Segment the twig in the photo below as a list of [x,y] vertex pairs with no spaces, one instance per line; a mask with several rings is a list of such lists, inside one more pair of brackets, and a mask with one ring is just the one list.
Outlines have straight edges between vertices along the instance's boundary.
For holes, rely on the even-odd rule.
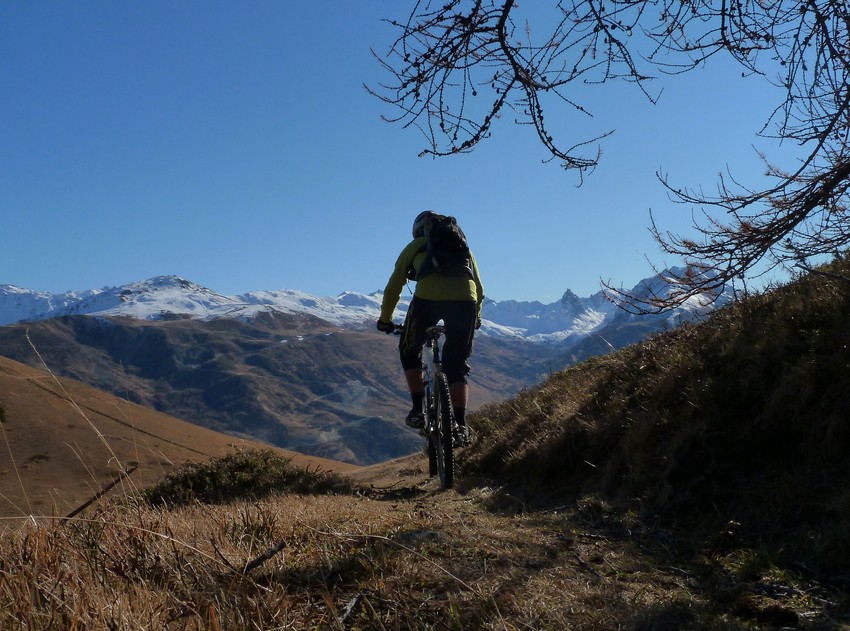
[[233,573],[238,571],[223,554],[219,549],[214,540],[211,538],[210,542],[213,549],[217,556]]
[[599,580],[602,580],[602,576],[593,568],[583,560],[580,557],[577,553],[574,553],[573,556],[578,563],[580,567],[591,574]]
[[246,574],[258,567],[279,553],[286,545],[286,540],[282,540],[274,546],[266,550],[263,554],[246,564],[241,573]]
[[139,465],[134,465],[129,469],[124,471],[110,483],[81,505],[75,509],[64,518],[69,519],[74,517],[102,497],[126,477],[127,477],[137,469]]

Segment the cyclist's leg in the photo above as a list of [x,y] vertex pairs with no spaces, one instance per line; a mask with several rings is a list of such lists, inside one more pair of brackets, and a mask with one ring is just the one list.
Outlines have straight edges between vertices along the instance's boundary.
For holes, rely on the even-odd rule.
[[422,367],[407,369],[404,372],[409,392],[414,393],[420,393],[424,392],[424,381]]
[[468,384],[464,381],[456,381],[450,385],[450,393],[452,405],[455,410],[461,409],[465,410],[468,404]]
[[415,297],[411,301],[404,323],[399,345],[400,357],[412,403],[412,408],[406,420],[407,424],[414,427],[421,427],[424,417],[422,413],[424,393],[425,389],[422,370],[422,350],[426,336],[425,332],[427,328],[436,322],[428,301]]
[[465,414],[468,401],[468,376],[470,368],[467,362],[472,352],[477,306],[475,302],[469,301],[454,301],[446,303],[443,318],[446,325],[446,339],[443,349],[443,366],[449,382],[453,410],[456,422],[461,426],[465,426]]

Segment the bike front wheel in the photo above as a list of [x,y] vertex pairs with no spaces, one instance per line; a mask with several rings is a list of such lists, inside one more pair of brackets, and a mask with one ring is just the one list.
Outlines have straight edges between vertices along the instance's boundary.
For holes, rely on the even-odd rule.
[[436,418],[430,441],[436,457],[436,463],[442,488],[447,489],[453,487],[454,477],[453,437],[452,433],[453,417],[448,383],[444,374],[438,374],[436,380],[434,408]]

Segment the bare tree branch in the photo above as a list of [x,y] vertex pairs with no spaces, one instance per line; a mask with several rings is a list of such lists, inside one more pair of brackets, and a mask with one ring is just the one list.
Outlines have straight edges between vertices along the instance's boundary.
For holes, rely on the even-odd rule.
[[370,91],[397,112],[387,120],[420,129],[428,143],[421,155],[443,156],[470,151],[491,135],[497,122],[513,111],[515,123],[531,126],[550,157],[583,174],[595,168],[601,152],[583,153],[607,135],[563,141],[551,135],[543,111],[558,106],[583,116],[592,116],[571,88],[617,80],[631,82],[652,101],[647,85],[655,78],[688,72],[724,55],[734,59],[752,80],[765,80],[780,88],[781,99],[759,133],[799,146],[801,157],[798,167],[787,172],[766,162],[769,185],[744,186],[730,175],[719,179],[715,196],[676,186],[659,176],[674,200],[699,209],[691,237],[662,231],[652,220],[652,232],[665,252],[684,258],[689,270],[676,279],[678,290],[632,296],[608,286],[613,299],[631,308],[648,312],[662,311],[692,299],[713,300],[725,284],[753,273],[755,266],[804,266],[820,257],[835,255],[850,245],[850,223],[847,210],[850,161],[850,5],[844,0],[550,0],[553,18],[540,29],[514,0],[417,0],[404,21],[387,20],[400,32],[387,54],[376,56],[390,74],[390,82]]

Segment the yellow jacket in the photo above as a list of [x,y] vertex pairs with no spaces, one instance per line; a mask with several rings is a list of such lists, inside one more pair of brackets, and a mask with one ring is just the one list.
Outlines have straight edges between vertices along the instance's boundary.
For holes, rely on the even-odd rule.
[[[416,283],[414,295],[427,300],[442,301],[457,300],[464,301],[468,300],[477,302],[478,316],[480,317],[484,291],[474,256],[470,252],[470,259],[473,277],[463,276],[446,276],[438,273],[428,274]],[[395,308],[398,302],[410,270],[419,270],[426,257],[425,247],[427,242],[426,237],[417,237],[403,249],[395,263],[395,267],[384,291],[380,320],[384,322],[391,322]]]

